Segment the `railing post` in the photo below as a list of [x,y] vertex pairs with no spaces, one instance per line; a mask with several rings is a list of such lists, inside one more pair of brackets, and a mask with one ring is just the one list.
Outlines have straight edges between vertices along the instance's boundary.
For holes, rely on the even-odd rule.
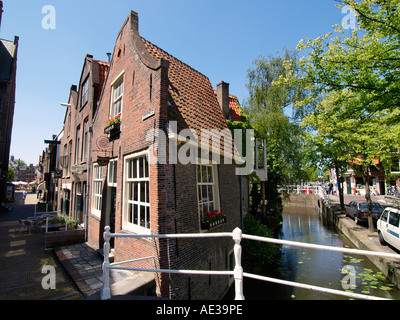
[[232,232],[233,239],[235,243],[234,249],[235,265],[234,271],[235,289],[235,300],[244,300],[243,289],[243,269],[241,264],[242,248],[240,244],[241,242],[242,237],[242,233],[241,229],[237,228]]
[[106,225],[104,235],[104,244],[103,248],[104,252],[103,271],[103,286],[101,294],[101,300],[107,300],[111,298],[111,294],[109,278],[109,274],[110,272],[108,267],[110,266],[109,260],[110,244],[109,242],[110,238],[110,227]]

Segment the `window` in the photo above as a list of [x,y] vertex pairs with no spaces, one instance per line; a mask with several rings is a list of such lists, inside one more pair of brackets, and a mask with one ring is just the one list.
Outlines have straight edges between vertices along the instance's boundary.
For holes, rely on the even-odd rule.
[[72,141],[73,140],[69,141],[68,148],[68,175],[71,171],[72,159]]
[[100,215],[102,207],[102,197],[103,177],[103,167],[96,164],[95,163],[93,170],[93,203],[92,207],[95,213],[99,215]]
[[89,76],[84,82],[82,85],[82,89],[81,102],[81,107],[82,107],[87,103],[88,99],[88,95],[89,81]]
[[123,79],[123,75],[121,75],[112,85],[112,94],[111,109],[111,113],[110,111],[111,118],[113,118],[122,112],[122,108],[123,88],[123,83],[124,85]]
[[67,176],[68,174],[68,149],[67,144],[65,144],[63,150],[63,155],[61,160],[61,164],[63,168],[63,176]]
[[75,186],[75,212],[74,219],[76,219],[80,222],[79,223],[83,222],[83,204],[82,187],[80,183],[76,183]]
[[76,130],[76,134],[75,151],[75,157],[74,164],[78,164],[79,160],[80,143],[81,135],[81,129],[80,125],[79,125]]
[[398,213],[390,212],[389,219],[389,224],[390,224],[395,227],[399,227],[399,215]]
[[68,114],[67,123],[67,136],[71,135],[70,134],[71,126],[71,113]]
[[204,220],[206,211],[213,213],[214,211],[219,209],[216,203],[215,198],[215,174],[213,165],[197,165],[197,174],[198,196],[198,204],[202,223]]
[[140,156],[126,158],[124,167],[125,177],[125,195],[124,199],[125,219],[125,227],[130,230],[136,232],[141,232],[150,233],[150,203],[149,180],[149,166],[146,155]]
[[384,210],[380,219],[384,222],[387,222],[388,215],[388,211],[386,210]]
[[108,186],[111,187],[116,187],[117,185],[117,166],[118,162],[117,159],[112,159],[114,160],[110,160],[108,166]]
[[86,161],[87,146],[88,138],[88,128],[89,130],[88,123],[88,118],[85,118],[83,125],[83,129],[82,144],[81,161]]

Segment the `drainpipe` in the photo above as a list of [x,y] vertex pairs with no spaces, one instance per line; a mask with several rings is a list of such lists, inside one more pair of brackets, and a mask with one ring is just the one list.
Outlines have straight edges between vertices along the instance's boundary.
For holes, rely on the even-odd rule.
[[85,203],[85,213],[84,218],[85,242],[87,242],[88,234],[88,215],[89,191],[90,167],[91,153],[90,155],[91,149],[91,136],[93,132],[93,127],[91,126],[87,128],[88,132],[88,138],[87,157],[87,161],[86,159],[87,167],[87,177],[86,182]]

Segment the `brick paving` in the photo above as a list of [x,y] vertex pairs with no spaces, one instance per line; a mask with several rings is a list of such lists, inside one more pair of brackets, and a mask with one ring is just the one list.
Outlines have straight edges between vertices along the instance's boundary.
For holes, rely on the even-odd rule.
[[[26,230],[20,230],[19,219],[25,219],[34,215],[34,205],[37,201],[35,194],[28,194],[26,201],[23,201],[21,192],[15,192],[15,202],[9,205],[12,211],[0,212],[0,300],[82,300],[84,297],[78,289],[70,277],[65,271],[52,251],[44,249],[44,234],[39,232],[32,232],[30,233]],[[54,267],[56,279],[56,289],[44,289],[42,285],[42,280],[48,273],[42,273],[42,269],[46,264]]]

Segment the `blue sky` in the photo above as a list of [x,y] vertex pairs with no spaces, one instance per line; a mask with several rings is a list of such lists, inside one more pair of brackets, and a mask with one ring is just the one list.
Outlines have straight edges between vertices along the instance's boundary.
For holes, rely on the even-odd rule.
[[[266,56],[282,52],[284,46],[292,50],[303,37],[315,38],[332,30],[332,25],[342,22],[345,15],[335,6],[335,0],[240,0],[207,0],[203,1],[177,0],[118,0],[114,1],[98,0],[3,0],[3,14],[0,38],[13,41],[15,35],[19,36],[19,41],[16,100],[11,150],[11,154],[29,163],[37,164],[39,156],[46,147],[44,140],[59,132],[63,125],[65,110],[59,102],[67,102],[71,85],[78,83],[85,55],[92,54],[96,59],[107,60],[106,52],[112,52],[116,36],[131,9],[139,13],[139,32],[145,38],[207,76],[214,87],[221,81],[230,82],[230,92],[238,96],[240,103],[247,98],[247,70],[252,67],[252,62],[261,55]],[[41,11],[46,4],[55,7],[55,29],[43,29],[42,20],[47,15]]]

